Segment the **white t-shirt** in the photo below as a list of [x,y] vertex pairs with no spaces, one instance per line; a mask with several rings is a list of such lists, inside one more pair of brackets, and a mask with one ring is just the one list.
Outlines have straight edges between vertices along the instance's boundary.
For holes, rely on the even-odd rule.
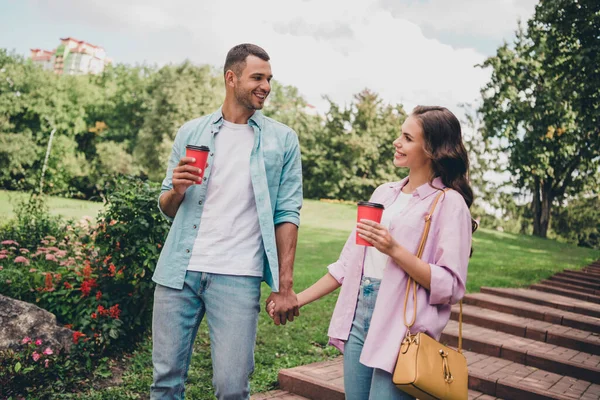
[[204,208],[187,270],[221,274],[253,276],[263,277],[264,250],[258,218],[258,214],[250,174],[250,156],[254,143],[254,132],[251,126],[244,124],[236,124],[224,121],[215,138],[215,152]]
[[[389,257],[378,250],[374,247],[367,247],[365,258],[363,273],[365,277],[380,279],[383,277],[383,273]],[[392,218],[400,213],[405,208],[412,196],[412,194],[407,194],[401,191],[400,193],[394,202],[384,210],[381,221],[381,225],[382,225],[389,229]]]

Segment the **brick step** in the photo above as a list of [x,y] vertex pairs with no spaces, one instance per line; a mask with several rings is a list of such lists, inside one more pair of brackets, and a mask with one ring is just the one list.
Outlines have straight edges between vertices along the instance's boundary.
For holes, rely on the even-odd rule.
[[[600,335],[596,333],[590,332],[542,321],[501,312],[465,304],[463,307],[463,322],[469,324],[483,327],[507,333],[517,336],[526,338],[593,354],[600,355]],[[459,310],[458,304],[452,307],[451,319],[458,320]]]
[[279,386],[283,390],[300,395],[312,400],[344,400],[343,373],[343,358],[340,357],[333,360],[305,365],[299,366],[294,368],[281,370],[278,375]]
[[516,288],[499,288],[481,287],[481,293],[493,294],[498,296],[502,296],[531,303],[555,308],[598,318],[600,315],[600,304],[593,303],[578,299],[574,299],[569,297],[546,293],[530,289]]
[[468,392],[468,400],[502,400],[502,399],[492,396],[473,390],[469,389]]
[[[501,399],[522,400],[555,400],[596,399],[600,398],[600,385],[594,384],[587,381],[557,374],[496,357],[465,351],[469,372],[469,400],[497,400]],[[342,357],[332,360],[279,371],[281,389],[290,393],[302,393],[303,397],[313,400],[344,400],[343,379],[343,364]]]
[[555,276],[568,277],[574,279],[582,280],[600,284],[600,274],[596,275],[588,273],[582,271],[564,270],[563,272],[555,274],[557,275]]
[[600,295],[600,290],[590,289],[592,288],[583,287],[573,284],[562,282],[564,281],[547,279],[540,282],[540,284],[571,290],[580,291],[578,292],[587,294],[596,295]]
[[508,360],[483,354],[466,351],[464,353],[467,359],[469,372],[469,388],[493,396],[514,400],[549,400],[598,399],[600,395],[600,386],[587,381],[554,373]]
[[463,303],[501,312],[556,324],[591,332],[600,332],[600,318],[592,317],[550,307],[533,304],[528,302],[485,293],[475,293],[466,295],[463,300]]
[[548,280],[556,281],[569,284],[576,286],[588,288],[600,292],[600,282],[595,282],[589,279],[585,278],[577,278],[556,274],[556,275],[549,277]]
[[250,400],[310,400],[305,397],[300,396],[286,391],[280,390],[274,390],[272,391],[255,394],[250,397]]
[[[574,299],[578,299],[592,303],[600,304],[600,296],[592,294],[584,293],[578,290],[566,289],[547,285],[543,284],[533,284],[529,288],[542,292],[556,294]],[[600,317],[600,308],[595,316]]]
[[[463,347],[467,350],[516,362],[525,365],[534,367],[558,374],[569,376],[600,384],[600,356],[522,337],[469,324],[463,324]],[[458,323],[451,320],[443,331],[441,341],[452,346],[457,346],[458,338]]]
[[588,266],[582,269],[584,270],[584,271],[596,274],[600,274],[600,267],[598,266]]

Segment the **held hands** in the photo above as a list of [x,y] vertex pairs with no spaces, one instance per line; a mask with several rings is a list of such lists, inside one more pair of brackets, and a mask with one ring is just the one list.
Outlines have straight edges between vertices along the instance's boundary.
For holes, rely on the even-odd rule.
[[180,195],[184,195],[187,188],[199,182],[201,178],[196,174],[200,174],[201,169],[187,164],[195,162],[195,158],[189,157],[182,157],[177,167],[173,170],[172,181],[173,190]]
[[394,250],[399,245],[393,238],[386,227],[373,221],[365,219],[361,219],[357,225],[357,231],[360,237],[373,245],[378,250],[382,253],[390,256]]
[[276,325],[285,325],[288,320],[292,322],[295,317],[299,316],[299,307],[296,293],[292,290],[289,291],[276,293],[274,292],[266,299],[266,311],[273,320]]

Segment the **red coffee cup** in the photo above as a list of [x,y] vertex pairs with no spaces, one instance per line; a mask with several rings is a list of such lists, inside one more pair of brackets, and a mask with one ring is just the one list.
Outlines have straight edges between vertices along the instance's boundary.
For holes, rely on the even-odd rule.
[[[360,222],[361,219],[366,219],[371,220],[380,224],[384,208],[382,204],[363,201],[357,203],[358,207],[357,218],[357,222]],[[373,246],[371,244],[359,236],[358,231],[356,234],[356,245]]]
[[191,145],[186,145],[186,157],[190,157],[195,158],[195,162],[187,164],[201,169],[200,174],[194,174],[199,175],[200,179],[196,184],[201,184],[208,157],[210,151],[209,147],[203,145],[199,146]]

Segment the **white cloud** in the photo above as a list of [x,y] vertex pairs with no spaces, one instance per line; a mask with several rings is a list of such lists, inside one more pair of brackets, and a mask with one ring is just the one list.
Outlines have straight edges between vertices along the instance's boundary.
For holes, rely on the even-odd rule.
[[390,10],[395,16],[408,19],[422,26],[437,32],[450,32],[457,34],[481,35],[496,38],[510,37],[516,28],[516,23],[519,18],[524,22],[532,15],[538,0],[439,0],[415,1],[379,0],[382,7]]
[[[187,57],[195,62],[221,66],[229,48],[238,43],[247,42],[259,44],[270,53],[275,77],[282,83],[296,86],[309,102],[323,110],[327,105],[321,96],[326,95],[341,104],[351,101],[352,95],[367,87],[376,91],[389,103],[402,102],[408,110],[417,104],[437,104],[447,106],[457,112],[456,104],[475,100],[490,74],[473,66],[485,60],[485,55],[469,48],[456,48],[425,36],[422,30],[422,24],[439,24],[445,29],[465,30],[467,25],[485,26],[491,35],[501,32],[500,21],[490,13],[486,20],[462,13],[448,14],[447,1],[435,0],[428,2],[430,8],[413,4],[402,10],[388,7],[379,0],[344,1],[340,0],[257,0],[250,2],[245,0],[211,1],[154,0],[136,1],[109,0],[86,2],[63,0],[52,4],[52,13],[83,19],[96,27],[120,25],[124,32],[149,33],[181,33],[170,44],[169,51],[135,55],[154,63],[180,62]],[[502,4],[510,4],[513,10],[500,19],[514,27],[516,22],[514,10],[519,8],[516,1],[505,0]],[[478,0],[461,1],[476,8],[480,17],[483,12]],[[493,0],[484,0],[487,7],[491,6]],[[49,7],[46,2],[37,4],[42,7]],[[128,42],[124,34],[124,46]]]

